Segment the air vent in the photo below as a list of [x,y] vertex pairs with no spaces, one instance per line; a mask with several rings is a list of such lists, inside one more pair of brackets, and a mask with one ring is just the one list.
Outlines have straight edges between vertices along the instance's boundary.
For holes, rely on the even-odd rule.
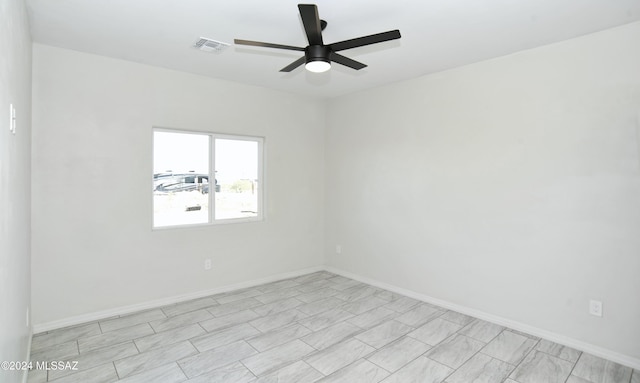
[[219,52],[227,48],[230,44],[210,39],[201,37],[195,42],[194,47],[206,52]]

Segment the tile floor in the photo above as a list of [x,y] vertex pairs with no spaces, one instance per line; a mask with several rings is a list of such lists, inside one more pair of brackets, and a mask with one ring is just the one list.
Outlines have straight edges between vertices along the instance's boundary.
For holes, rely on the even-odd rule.
[[640,383],[640,372],[557,344],[326,272],[319,272],[307,275],[128,315],[58,330],[33,336],[32,361],[77,361],[77,370],[32,370],[28,382],[88,383],[107,382],[199,383],[208,382],[305,382],[357,382],[536,383]]

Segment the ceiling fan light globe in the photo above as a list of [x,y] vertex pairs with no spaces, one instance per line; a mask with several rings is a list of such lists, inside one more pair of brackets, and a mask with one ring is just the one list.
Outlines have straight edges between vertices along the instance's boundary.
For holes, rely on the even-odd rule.
[[305,64],[305,67],[308,71],[316,73],[320,73],[328,71],[331,67],[331,66],[330,62],[325,61],[321,60],[317,60],[315,61],[310,61]]

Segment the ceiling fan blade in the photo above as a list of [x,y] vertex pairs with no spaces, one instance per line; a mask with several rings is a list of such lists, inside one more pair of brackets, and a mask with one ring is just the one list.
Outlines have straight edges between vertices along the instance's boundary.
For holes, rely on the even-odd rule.
[[288,50],[303,51],[306,49],[304,48],[285,45],[268,43],[262,42],[252,41],[246,40],[234,39],[234,43],[240,45],[245,45],[262,47],[271,48],[284,49]]
[[358,47],[382,42],[397,39],[401,37],[399,30],[395,30],[371,35],[348,40],[343,41],[331,44],[328,46],[334,51],[339,51]]
[[313,4],[298,4],[299,11],[301,16],[307,37],[310,45],[323,45],[323,43],[321,31],[322,31],[321,24],[318,12],[317,6]]
[[357,70],[363,69],[363,68],[367,67],[367,65],[349,58],[334,52],[332,52],[330,56],[331,61],[334,62],[341,64],[354,69]]
[[280,72],[290,72],[300,66],[304,64],[306,60],[305,56],[304,56],[299,59],[295,61],[287,66],[281,69]]

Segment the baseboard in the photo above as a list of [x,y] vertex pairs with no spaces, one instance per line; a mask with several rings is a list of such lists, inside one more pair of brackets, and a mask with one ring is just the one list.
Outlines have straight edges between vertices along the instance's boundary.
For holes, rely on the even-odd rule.
[[640,359],[629,356],[562,335],[519,322],[504,318],[478,310],[470,308],[405,289],[356,274],[333,267],[325,266],[326,271],[352,279],[406,296],[483,320],[529,334],[538,337],[597,356],[635,369],[640,370]]
[[[29,329],[28,342],[27,347],[26,354],[23,360],[28,362],[29,361],[30,361],[31,350],[33,331],[31,327]],[[22,381],[22,383],[27,383],[29,370],[23,370]]]
[[[519,322],[429,296],[356,274],[330,266],[317,266],[291,272],[283,273],[249,281],[181,295],[90,313],[45,323],[33,325],[33,334],[40,333],[57,329],[112,317],[155,308],[230,291],[254,286],[290,278],[323,270],[406,296],[493,323],[532,335],[606,359],[635,369],[640,370],[640,359],[629,356],[562,335]],[[31,336],[28,347],[30,353],[31,341]],[[22,381],[26,382],[26,373]]]
[[318,266],[290,272],[283,273],[240,283],[218,287],[217,288],[179,295],[169,297],[115,308],[71,317],[59,320],[43,323],[33,325],[33,333],[36,334],[71,326],[131,313],[160,307],[230,291],[254,286],[285,279],[293,278],[302,275],[324,270],[324,266]]

